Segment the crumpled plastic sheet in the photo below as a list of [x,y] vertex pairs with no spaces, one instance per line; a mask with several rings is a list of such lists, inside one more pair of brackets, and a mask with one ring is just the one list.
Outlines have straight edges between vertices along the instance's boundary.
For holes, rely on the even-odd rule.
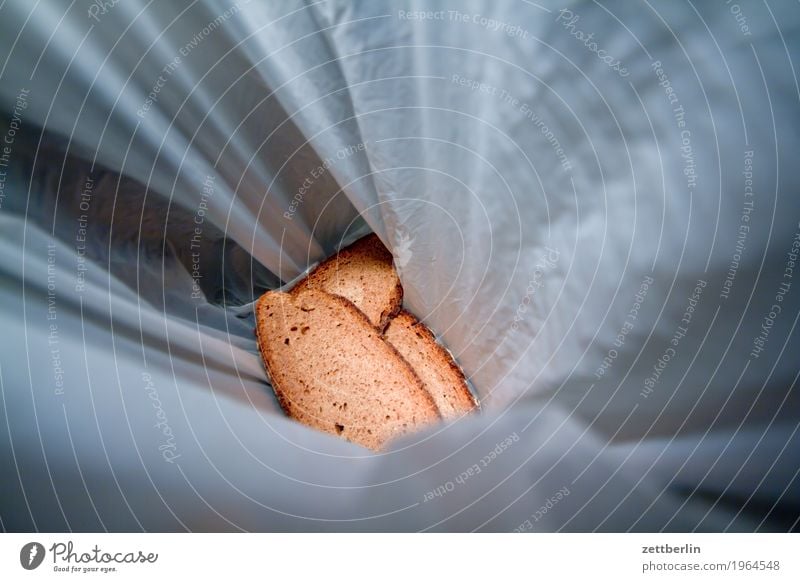
[[[6,2],[0,9],[3,186],[0,210],[2,528],[9,530],[109,530],[744,531],[793,529],[800,514],[796,328],[800,293],[792,270],[798,237],[798,9],[790,4],[706,4],[406,2],[230,2],[156,3],[128,0],[117,3]],[[482,413],[400,440],[378,455],[302,426],[283,416],[269,386],[253,336],[252,302],[261,292],[287,284],[342,245],[372,230],[393,250],[404,288],[406,307],[424,320],[458,359],[482,404]]]

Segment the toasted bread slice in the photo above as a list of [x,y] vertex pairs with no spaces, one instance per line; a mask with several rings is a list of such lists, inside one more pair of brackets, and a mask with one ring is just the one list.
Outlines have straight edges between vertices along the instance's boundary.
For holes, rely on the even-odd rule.
[[474,410],[477,404],[466,383],[463,373],[448,351],[439,344],[428,328],[407,311],[403,310],[390,321],[385,333],[385,338],[411,366],[420,378],[427,391],[431,394],[442,416],[446,419],[458,418]]
[[365,314],[374,327],[382,331],[388,322],[401,308],[403,297],[403,290],[398,276],[393,267],[393,256],[374,233],[360,239],[325,261],[316,268],[303,280],[294,287],[292,293],[298,294],[309,289],[316,289],[346,298]]
[[391,438],[413,431],[440,418],[436,405],[409,364],[386,342],[361,311],[345,298],[312,289],[299,294],[268,292],[259,299],[256,306],[257,333],[259,348],[276,394],[284,411],[291,417],[305,424],[375,450],[380,449]]

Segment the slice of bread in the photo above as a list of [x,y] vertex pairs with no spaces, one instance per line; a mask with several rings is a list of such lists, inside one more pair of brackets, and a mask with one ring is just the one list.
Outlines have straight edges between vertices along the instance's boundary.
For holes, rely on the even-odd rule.
[[446,419],[455,419],[476,409],[477,404],[466,383],[463,373],[448,351],[439,344],[428,328],[407,311],[403,310],[389,323],[385,333],[385,338],[413,368],[434,400],[442,416]]
[[389,439],[414,431],[440,418],[436,405],[409,364],[386,342],[361,311],[345,298],[308,288],[303,294],[267,292],[256,303],[257,336],[260,351],[280,404],[289,416],[305,424],[375,450],[380,450]]
[[292,293],[298,294],[310,289],[316,289],[346,298],[365,314],[374,327],[382,331],[388,322],[401,308],[403,297],[403,290],[398,276],[393,267],[393,256],[374,233],[360,239],[325,261],[316,268],[303,280],[294,287]]

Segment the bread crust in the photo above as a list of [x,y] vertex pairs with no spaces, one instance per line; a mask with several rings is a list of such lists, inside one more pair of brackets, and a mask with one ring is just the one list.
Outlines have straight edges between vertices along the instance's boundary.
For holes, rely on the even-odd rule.
[[[391,344],[386,343],[364,314],[346,298],[311,289],[299,295],[271,291],[264,294],[256,303],[256,333],[259,350],[279,403],[288,416],[310,426],[377,450],[392,438],[418,429],[441,418],[435,402],[414,370]],[[335,388],[329,387],[327,378],[340,373],[338,384]],[[269,320],[276,315],[285,317],[284,321]],[[314,332],[306,335],[304,329],[310,329],[313,320]],[[313,353],[305,354],[304,349],[313,347]],[[310,315],[316,309],[320,309],[320,314]],[[311,411],[311,402],[319,411]],[[316,335],[320,326],[325,328]],[[318,367],[312,372],[314,362]]]
[[[451,353],[440,344],[430,330],[412,314],[405,310],[401,310],[399,314],[391,321],[384,335],[386,342],[392,344],[392,338],[400,339],[411,340],[420,353],[424,353],[427,360],[441,371],[448,377],[449,388],[445,394],[440,395],[430,386],[426,385],[426,389],[431,393],[435,400],[440,413],[445,418],[456,418],[469,413],[478,408],[479,404],[469,389],[463,372],[454,359]],[[425,377],[412,362],[412,366],[420,377]],[[404,350],[395,345],[402,357]]]
[[[380,331],[384,330],[390,319],[396,315],[402,307],[403,297],[403,289],[398,276],[393,267],[393,256],[374,233],[358,240],[321,263],[290,291],[296,295],[311,289],[319,289],[338,296],[343,296],[364,312],[373,326]],[[359,264],[367,261],[374,267],[380,268],[385,278],[386,289],[377,290],[364,287],[358,288],[359,298],[337,288],[337,283],[349,279],[344,273],[341,279],[336,278],[336,274],[354,264]],[[369,299],[377,299],[378,306],[368,305]]]

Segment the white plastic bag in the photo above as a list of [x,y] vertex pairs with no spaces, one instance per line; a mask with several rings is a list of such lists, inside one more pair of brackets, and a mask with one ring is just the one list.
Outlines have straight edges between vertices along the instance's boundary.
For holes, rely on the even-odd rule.
[[[0,88],[12,139],[0,224],[4,337],[0,370],[7,431],[0,431],[5,466],[2,518],[7,529],[475,530],[788,529],[797,506],[796,353],[797,289],[777,300],[798,232],[797,83],[790,59],[797,46],[797,9],[786,6],[751,7],[746,36],[726,7],[601,5],[467,4],[198,2],[185,7],[136,1],[104,7],[9,2],[0,10],[4,63]],[[408,439],[378,456],[285,419],[270,392],[253,337],[252,301],[371,229],[394,251],[409,308],[424,320],[457,357],[483,403],[483,413]]]

